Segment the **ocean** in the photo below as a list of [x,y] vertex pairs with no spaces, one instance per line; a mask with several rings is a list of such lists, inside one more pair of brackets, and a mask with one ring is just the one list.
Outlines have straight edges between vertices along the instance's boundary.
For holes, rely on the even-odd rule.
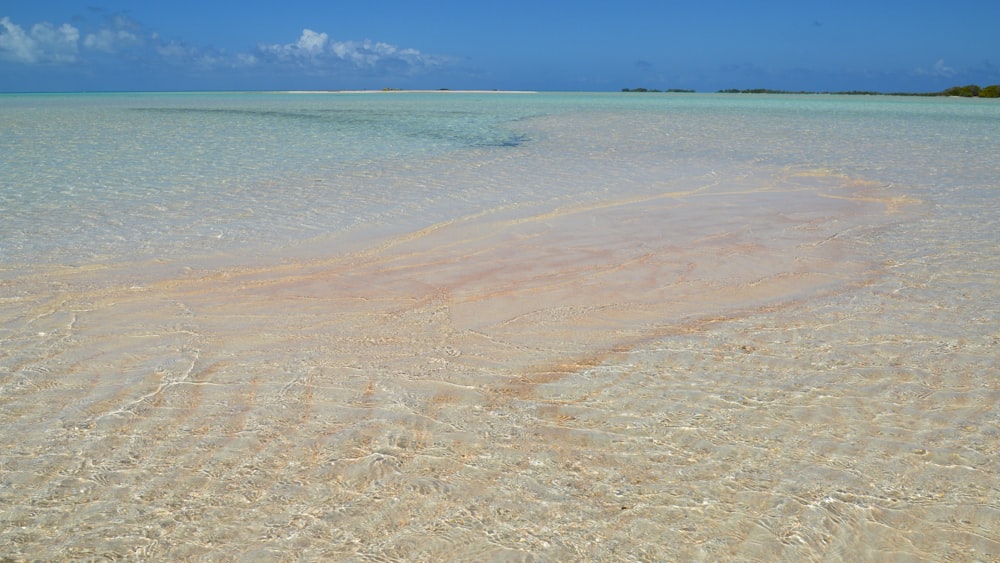
[[12,560],[685,561],[999,561],[1000,542],[1000,104],[990,100],[891,96],[441,92],[273,93],[2,94],[0,102],[0,558]]

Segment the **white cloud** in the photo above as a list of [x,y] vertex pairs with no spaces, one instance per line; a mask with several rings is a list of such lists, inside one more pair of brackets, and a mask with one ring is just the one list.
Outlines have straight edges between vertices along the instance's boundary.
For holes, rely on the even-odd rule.
[[156,45],[155,49],[158,54],[165,59],[172,61],[185,62],[198,57],[199,53],[197,49],[177,41],[171,41],[160,43]]
[[0,58],[28,64],[39,63],[62,63],[76,61],[80,31],[67,23],[57,27],[47,22],[35,24],[29,32],[10,21],[9,17],[3,17],[0,21]]
[[88,34],[83,41],[84,46],[90,49],[107,53],[114,53],[119,51],[123,48],[127,48],[139,43],[140,39],[134,34],[125,30],[115,30],[104,28],[95,33]]
[[264,54],[271,55],[280,60],[308,59],[322,55],[325,49],[329,38],[326,33],[318,33],[309,29],[304,29],[298,41],[290,44],[283,44],[259,45],[258,50]]
[[331,41],[327,33],[319,33],[310,29],[304,29],[296,43],[278,44],[260,44],[257,49],[261,59],[273,62],[295,62],[302,66],[329,67],[348,65],[361,68],[369,68],[384,64],[404,64],[411,67],[436,66],[444,62],[443,58],[426,55],[415,49],[409,48],[402,49],[387,43],[368,40],[360,41]]
[[154,58],[160,63],[189,70],[196,70],[200,72],[230,69],[244,69],[255,66],[259,63],[259,59],[256,55],[249,53],[229,53],[224,51],[196,46],[174,40],[165,40],[154,32],[151,36],[151,47]]
[[935,64],[933,68],[933,73],[940,75],[946,76],[950,76],[956,74],[956,70],[946,65],[943,59],[939,59]]
[[234,65],[238,67],[248,67],[256,65],[259,61],[257,57],[252,54],[240,53],[235,56]]
[[328,40],[328,35],[325,33],[317,33],[309,29],[305,29],[297,44],[297,48],[302,52],[313,54],[317,54],[322,53]]
[[449,62],[448,58],[423,54],[417,49],[400,47],[382,41],[336,41],[326,33],[305,28],[296,40],[288,43],[260,44],[254,49],[234,52],[196,45],[174,39],[168,39],[130,19],[120,15],[109,19],[101,26],[82,32],[70,24],[55,25],[45,22],[36,24],[27,29],[11,21],[9,17],[0,18],[0,59],[25,64],[75,63],[105,65],[111,57],[150,69],[165,65],[202,72],[231,69],[244,70],[255,67],[319,74],[339,72],[368,74],[373,73],[413,74],[442,66]]
[[922,68],[923,67],[915,69],[915,74],[925,76],[951,77],[957,74],[957,71],[953,68],[946,65],[944,59],[939,59],[930,69]]

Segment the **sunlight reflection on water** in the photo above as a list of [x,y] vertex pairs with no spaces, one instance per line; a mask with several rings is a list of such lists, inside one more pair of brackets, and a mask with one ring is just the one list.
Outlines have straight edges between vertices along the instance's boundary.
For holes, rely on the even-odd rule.
[[[382,161],[375,176],[310,178],[349,187],[360,205],[405,192],[409,209],[347,228],[321,228],[254,248],[254,233],[315,220],[303,207],[280,208],[271,222],[246,216],[221,229],[237,244],[117,255],[109,259],[6,267],[0,298],[0,410],[3,422],[0,555],[49,558],[455,560],[871,560],[887,558],[987,560],[1000,554],[1000,487],[995,476],[1000,423],[996,366],[1000,214],[988,181],[997,166],[984,156],[961,156],[969,166],[951,184],[963,197],[947,200],[937,184],[894,184],[874,172],[926,168],[942,179],[940,156],[906,162],[911,147],[866,148],[781,127],[863,130],[865,122],[782,117],[766,130],[753,114],[737,119],[605,111],[535,118],[519,124],[532,141],[520,147],[476,148],[420,160]],[[865,153],[853,172],[836,167]],[[874,126],[865,139],[889,134]]]

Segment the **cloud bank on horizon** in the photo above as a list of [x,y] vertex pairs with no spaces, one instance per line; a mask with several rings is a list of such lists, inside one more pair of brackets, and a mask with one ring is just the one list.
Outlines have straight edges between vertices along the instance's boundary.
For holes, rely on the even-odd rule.
[[3,17],[0,22],[0,56],[4,59],[27,64],[76,62],[78,55],[78,42],[81,33],[73,26],[65,23],[58,27],[46,22],[34,24],[27,32],[7,17]]
[[[1000,83],[1000,50],[970,45],[975,57],[962,52],[951,38],[924,46],[909,30],[899,29],[896,37],[874,37],[872,24],[842,14],[829,20],[797,14],[777,23],[766,13],[756,14],[757,24],[741,21],[745,14],[720,15],[671,13],[657,3],[662,22],[647,23],[640,15],[601,14],[585,1],[576,15],[557,13],[540,3],[537,8],[550,11],[516,21],[520,28],[510,28],[511,19],[491,23],[477,18],[480,29],[458,20],[443,24],[440,32],[422,31],[437,14],[424,9],[426,19],[387,27],[388,16],[366,20],[383,38],[336,37],[321,25],[300,25],[299,37],[257,39],[274,30],[265,15],[255,14],[254,25],[226,32],[240,34],[236,43],[223,43],[222,20],[213,20],[201,37],[171,38],[125,13],[88,8],[99,20],[71,16],[43,19],[24,13],[19,18],[0,14],[0,92],[96,90],[208,90],[341,89],[390,87],[567,90],[616,90],[623,87],[682,88],[706,91],[732,87],[807,90],[935,91],[964,82]],[[659,34],[631,32],[628,25],[658,25]],[[183,24],[173,28],[171,35],[193,32]],[[161,11],[177,22],[182,14]],[[958,26],[974,19],[975,14],[966,14]],[[697,18],[698,25],[687,25],[685,18]]]
[[288,67],[318,72],[349,68],[360,69],[374,69],[381,66],[390,66],[396,71],[414,73],[439,67],[447,63],[448,58],[424,54],[414,48],[401,48],[385,42],[368,40],[335,41],[328,34],[305,28],[297,41],[281,44],[259,43],[254,51],[231,53],[161,38],[157,32],[145,32],[139,24],[118,15],[111,24],[85,34],[68,22],[57,26],[48,22],[36,23],[26,28],[4,17],[0,20],[0,60],[27,65],[98,64],[100,57],[110,55],[118,56],[127,61],[142,61],[148,65],[165,65],[207,70],[243,69],[258,66]]

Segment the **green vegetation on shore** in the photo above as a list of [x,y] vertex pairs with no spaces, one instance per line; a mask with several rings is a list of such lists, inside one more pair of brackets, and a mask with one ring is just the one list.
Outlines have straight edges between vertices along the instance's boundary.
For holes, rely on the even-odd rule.
[[[920,93],[861,91],[825,91],[821,92],[809,91],[792,91],[768,89],[730,89],[720,90],[719,93],[742,94],[822,94],[845,95],[881,95],[904,96],[946,96],[992,98],[1000,98],[1000,85],[992,85],[981,88],[977,85],[967,85],[965,86],[954,86],[940,92]],[[641,88],[623,88],[621,92],[646,93],[674,92],[691,93],[695,90],[675,89],[662,90]]]
[[906,96],[952,96],[967,97],[1000,98],[1000,85],[993,85],[981,88],[976,85],[967,85],[965,86],[955,86],[940,92],[918,93],[893,92],[887,93],[871,91],[840,91],[824,92],[790,91],[763,89],[756,89],[742,90],[734,89],[720,90],[719,93],[747,93],[754,94],[758,93],[781,94],[824,94],[847,95],[883,95]]
[[966,86],[957,86],[949,88],[939,94],[949,96],[972,97],[991,98],[1000,98],[1000,85],[992,85],[981,88],[977,85],[968,85]]

